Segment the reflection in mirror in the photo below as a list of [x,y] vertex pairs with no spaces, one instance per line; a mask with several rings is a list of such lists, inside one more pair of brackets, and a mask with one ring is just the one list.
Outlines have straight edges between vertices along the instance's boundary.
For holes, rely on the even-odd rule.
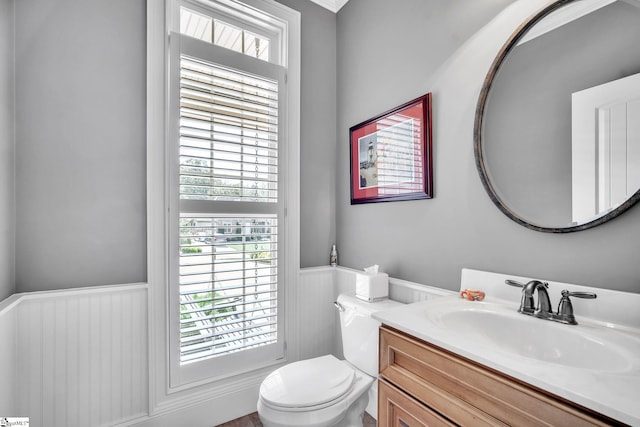
[[483,182],[494,202],[509,216],[521,224],[540,231],[566,232],[589,228],[616,216],[637,200],[640,194],[640,29],[640,0],[561,0],[548,7],[534,18],[535,25],[524,25],[524,30],[511,38],[492,67],[479,102],[476,120],[476,159]]
[[583,90],[572,94],[572,209],[573,221],[577,223],[587,221],[596,216],[614,209],[632,196],[640,187],[640,73]]

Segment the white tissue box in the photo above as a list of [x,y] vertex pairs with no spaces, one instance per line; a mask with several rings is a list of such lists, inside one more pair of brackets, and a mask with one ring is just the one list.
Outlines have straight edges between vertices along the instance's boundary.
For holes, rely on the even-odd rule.
[[373,301],[386,298],[388,297],[388,274],[384,273],[368,273],[366,272],[362,273],[358,272],[356,275],[356,297],[366,301]]

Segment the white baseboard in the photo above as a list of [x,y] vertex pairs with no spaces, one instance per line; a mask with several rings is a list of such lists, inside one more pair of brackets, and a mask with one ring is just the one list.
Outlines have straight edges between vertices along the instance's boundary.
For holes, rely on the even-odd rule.
[[143,417],[118,425],[122,427],[128,426],[145,427],[173,427],[178,426],[201,427],[212,427],[246,415],[256,411],[259,389],[261,381],[257,381],[245,388],[195,402],[191,404],[175,408],[169,411],[160,412],[152,416]]

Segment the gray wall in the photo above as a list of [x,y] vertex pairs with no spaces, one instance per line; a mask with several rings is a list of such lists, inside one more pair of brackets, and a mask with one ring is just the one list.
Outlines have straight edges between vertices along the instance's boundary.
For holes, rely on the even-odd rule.
[[14,291],[14,205],[14,170],[13,161],[14,155],[13,132],[13,113],[14,109],[13,80],[13,0],[0,0],[0,300],[9,296]]
[[15,2],[16,96],[16,291],[20,292],[134,282],[146,280],[145,99],[146,64],[145,29],[146,12],[144,0],[98,0],[89,2],[81,0],[31,0]]
[[335,192],[336,188],[335,171],[336,147],[335,139],[336,119],[336,14],[309,1],[291,0],[277,0],[281,3],[301,13],[302,38],[301,43],[301,179],[301,228],[300,232],[301,246],[300,262],[301,268],[328,264],[331,244],[335,243]]
[[[103,0],[88,2],[80,0],[31,0],[16,2],[16,91],[19,95],[16,110],[17,219],[16,224],[16,292],[146,281],[145,72],[145,2],[141,0]],[[308,266],[326,264],[330,247],[335,238],[335,227],[336,31],[336,15],[308,1],[282,0],[283,4],[302,12],[301,202],[302,206],[301,265]]]
[[[517,23],[507,15],[470,37],[511,1],[496,2],[416,0],[389,2],[381,0],[351,0],[336,16],[306,1],[280,0],[302,13],[302,214],[301,265],[308,266],[326,264],[329,246],[336,238],[342,265],[359,268],[378,262],[392,276],[453,289],[458,285],[460,268],[464,266],[620,289],[637,290],[640,265],[636,262],[640,232],[638,207],[616,220],[595,229],[570,235],[550,235],[532,232],[510,221],[494,207],[481,186],[473,161],[472,142],[473,114],[481,83],[494,55]],[[16,292],[142,281],[146,279],[145,216],[145,51],[144,0],[91,1],[69,0],[16,1],[16,204]],[[430,200],[351,206],[349,202],[348,127],[428,91],[434,94],[434,132],[435,198]],[[511,14],[521,19],[535,10],[520,0]],[[0,70],[0,86],[6,79],[5,69]]]
[[[567,234],[550,234],[531,231],[510,220],[493,205],[483,188],[475,167],[473,151],[473,130],[476,102],[490,64],[504,42],[521,21],[546,3],[542,0],[479,2],[472,0],[441,1],[409,0],[390,2],[382,0],[351,0],[338,14],[338,112],[337,237],[342,265],[358,269],[377,263],[393,277],[451,289],[458,289],[461,267],[467,267],[621,290],[640,292],[640,265],[637,261],[640,247],[640,208],[636,207],[615,220],[590,230]],[[429,91],[433,93],[434,106],[433,121],[435,199],[359,205],[350,206],[348,132],[349,127]]]

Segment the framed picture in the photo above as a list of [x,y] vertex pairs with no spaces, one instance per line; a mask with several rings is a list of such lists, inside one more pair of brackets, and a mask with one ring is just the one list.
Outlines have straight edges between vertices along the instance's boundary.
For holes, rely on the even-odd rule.
[[398,107],[350,128],[351,186],[351,204],[432,198],[432,159],[431,92]]

